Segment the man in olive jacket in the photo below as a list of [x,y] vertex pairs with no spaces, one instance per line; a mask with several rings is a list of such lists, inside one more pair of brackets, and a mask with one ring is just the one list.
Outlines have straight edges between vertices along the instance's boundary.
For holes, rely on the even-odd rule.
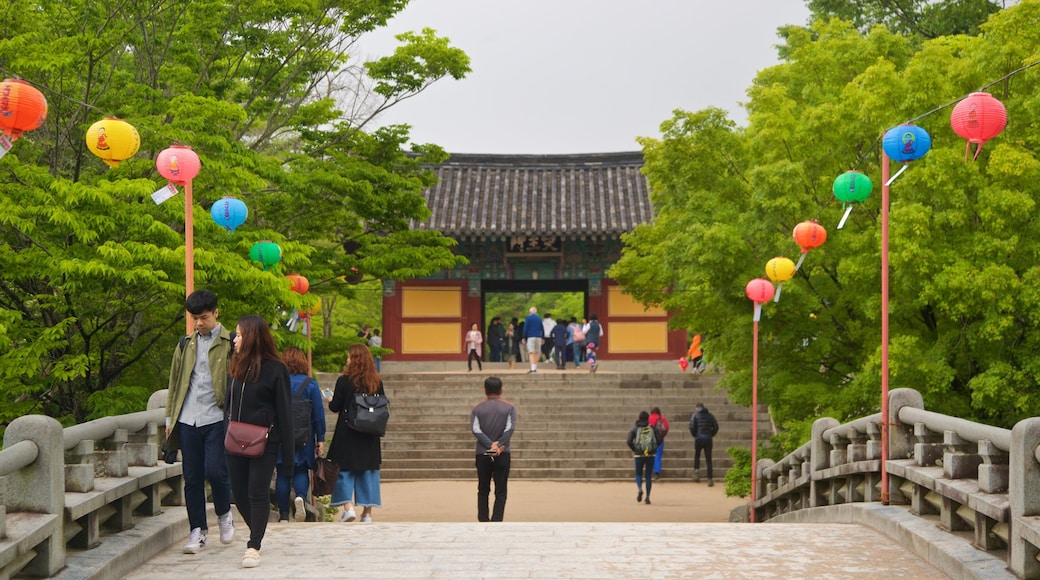
[[215,511],[218,516],[221,543],[232,543],[235,534],[230,501],[230,485],[224,453],[225,426],[223,408],[226,395],[228,362],[232,352],[232,334],[218,323],[217,296],[210,291],[200,290],[192,293],[186,300],[186,310],[195,327],[194,333],[180,340],[173,355],[168,390],[166,409],[167,452],[181,450],[185,500],[190,529],[189,542],[183,547],[186,554],[196,554],[205,547],[207,528],[205,480],[210,483]]

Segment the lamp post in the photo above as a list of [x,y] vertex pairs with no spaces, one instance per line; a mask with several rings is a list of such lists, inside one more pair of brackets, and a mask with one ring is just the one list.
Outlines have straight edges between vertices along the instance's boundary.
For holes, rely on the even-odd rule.
[[889,420],[888,412],[889,368],[889,213],[890,187],[890,158],[883,150],[881,154],[882,177],[881,222],[881,375],[881,497],[882,505],[890,505],[890,490],[886,466],[889,455],[888,442]]
[[[156,167],[160,174],[169,180],[171,184],[184,186],[185,190],[184,202],[185,222],[185,297],[189,296],[194,290],[194,251],[193,228],[193,197],[192,180],[198,173],[200,169],[200,161],[198,156],[190,147],[180,144],[175,144],[160,152],[156,159]],[[191,318],[186,318],[186,334],[191,334],[193,331]]]
[[751,524],[756,522],[754,503],[756,499],[757,475],[757,436],[758,428],[757,424],[758,414],[757,392],[758,388],[758,327],[761,314],[762,303],[769,301],[773,298],[775,290],[772,284],[766,279],[759,278],[750,281],[745,287],[746,296],[754,302],[753,335],[752,414],[751,487],[751,497],[749,514]]

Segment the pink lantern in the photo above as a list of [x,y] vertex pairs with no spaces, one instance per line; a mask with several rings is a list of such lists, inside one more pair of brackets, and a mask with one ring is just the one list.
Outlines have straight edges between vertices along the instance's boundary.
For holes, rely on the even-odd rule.
[[972,144],[978,145],[973,158],[977,159],[984,143],[1000,134],[1007,125],[1007,112],[1003,104],[988,93],[982,92],[976,92],[961,100],[954,108],[951,114],[951,126],[955,133],[968,140],[965,153],[966,161]]
[[745,289],[747,297],[754,302],[760,304],[768,301],[772,299],[774,295],[775,289],[773,285],[769,280],[762,278],[757,278],[752,280],[747,284]]
[[200,170],[201,164],[198,156],[189,146],[179,144],[175,144],[160,152],[156,159],[156,166],[160,174],[171,182],[178,185],[184,185],[196,177]]

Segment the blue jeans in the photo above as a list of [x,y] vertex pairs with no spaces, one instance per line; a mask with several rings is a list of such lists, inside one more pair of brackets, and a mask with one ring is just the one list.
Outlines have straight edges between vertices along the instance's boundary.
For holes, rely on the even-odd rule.
[[645,477],[645,488],[647,500],[649,499],[652,483],[652,469],[654,460],[653,456],[644,457],[640,456],[635,458],[635,481],[639,490],[642,491]]
[[573,359],[576,369],[580,366],[579,364],[581,360],[582,353],[584,352],[584,341],[576,341],[571,344]]
[[362,507],[381,507],[380,480],[379,470],[349,471],[341,470],[331,497],[330,506],[334,507],[348,503],[353,503]]
[[206,479],[210,483],[215,511],[219,516],[229,512],[231,508],[230,500],[231,496],[230,483],[224,448],[225,430],[224,421],[200,427],[179,423],[177,427],[179,444],[181,450],[185,500],[188,516],[190,529],[201,528],[204,533],[208,530],[206,511],[206,494],[205,485]]
[[310,485],[309,472],[306,465],[296,465],[292,477],[282,474],[285,470],[283,466],[277,466],[278,473],[276,481],[276,490],[275,494],[280,516],[288,514],[289,510],[290,486],[297,496],[307,499]]

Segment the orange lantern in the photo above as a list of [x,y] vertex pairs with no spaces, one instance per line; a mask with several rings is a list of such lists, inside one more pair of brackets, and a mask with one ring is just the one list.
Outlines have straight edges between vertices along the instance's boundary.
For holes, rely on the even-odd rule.
[[802,255],[795,267],[796,272],[800,268],[808,251],[821,245],[826,241],[826,230],[815,220],[809,220],[800,223],[793,229],[793,239],[801,248]]
[[86,143],[89,150],[111,167],[117,167],[121,161],[131,158],[138,152],[140,145],[140,136],[136,129],[128,123],[117,118],[109,117],[94,123],[86,132]]
[[18,139],[23,132],[39,128],[45,121],[48,109],[46,100],[42,93],[27,82],[17,79],[5,79],[0,85],[0,129],[5,136],[9,137],[12,142]]
[[294,273],[286,276],[289,281],[291,291],[301,294],[306,294],[309,289],[309,283],[308,279],[298,274]]
[[179,144],[175,144],[160,152],[156,159],[156,167],[160,174],[174,184],[183,185],[190,181],[199,173],[201,164],[198,156],[190,147]]
[[978,144],[973,159],[977,159],[984,143],[1000,134],[1007,125],[1007,112],[1003,104],[988,93],[982,92],[976,92],[961,100],[954,108],[951,114],[951,126],[955,133],[969,141],[966,145],[965,156],[966,161],[972,144]]

